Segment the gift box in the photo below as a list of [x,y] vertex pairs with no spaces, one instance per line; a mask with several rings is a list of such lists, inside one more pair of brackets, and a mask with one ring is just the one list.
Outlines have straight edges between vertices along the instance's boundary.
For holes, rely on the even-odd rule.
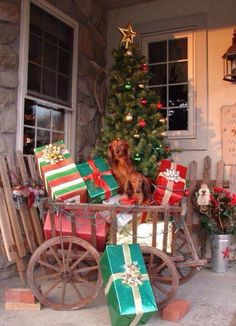
[[[132,220],[133,217],[131,213],[128,213],[129,209],[129,207],[127,207],[127,213],[118,213],[116,216],[117,229],[121,229]],[[116,195],[104,201],[103,200],[103,204],[108,205],[106,204],[119,205],[121,199],[125,197],[125,195]],[[113,220],[112,222],[111,217],[109,211],[103,211],[103,213],[106,212],[107,216],[107,222],[112,224]]]
[[160,205],[167,205],[165,204],[175,205],[180,203],[184,195],[184,193],[186,182],[187,167],[177,164],[168,160],[162,160],[160,167],[160,172],[156,180],[156,189],[154,190],[153,197],[154,202]]
[[156,302],[139,245],[135,244],[130,245],[125,244],[123,245],[111,245],[107,246],[100,260],[100,267],[105,287],[105,294],[109,309],[112,326],[141,325],[145,324],[149,319],[157,310]]
[[[138,225],[137,228],[137,243],[144,246],[148,246],[152,247],[153,227],[153,223],[151,222],[146,222],[148,223],[143,223]],[[132,243],[133,241],[133,234],[132,225],[126,225],[124,228],[117,233],[117,244]],[[164,229],[164,222],[162,221],[158,221],[157,223],[156,238],[156,248],[160,250],[163,250],[163,243],[165,230]],[[172,249],[172,235],[173,229],[172,224],[170,221],[168,224],[168,228],[166,232],[168,232],[167,237],[166,243],[167,247],[166,248],[166,252],[171,253]]]
[[108,199],[108,198],[117,194],[119,186],[112,174],[112,173],[104,159],[100,157],[81,163],[77,164],[77,169],[78,169],[86,184],[88,193],[88,198],[89,202],[96,203],[101,203],[104,199]]
[[79,202],[87,202],[87,196],[86,185],[78,170],[77,169],[75,164],[64,144],[62,140],[52,145],[49,145],[37,148],[34,150],[39,172],[48,193],[53,200],[62,200],[62,201],[79,197]]
[[[73,218],[75,222],[76,236],[87,241],[92,244],[92,237],[91,218],[93,218],[93,221],[96,225],[96,249],[99,251],[103,251],[105,247],[106,243],[108,230],[108,226],[105,219],[97,212],[94,217],[94,211],[93,213],[86,209],[86,211],[81,209],[77,210],[73,214]],[[50,212],[48,212],[45,221],[43,229],[44,231],[45,240],[52,238],[52,230],[55,228],[56,237],[62,234],[64,236],[72,236],[72,230],[71,219],[60,211],[59,214],[54,213],[50,218]],[[52,217],[54,226],[53,228],[51,221]]]

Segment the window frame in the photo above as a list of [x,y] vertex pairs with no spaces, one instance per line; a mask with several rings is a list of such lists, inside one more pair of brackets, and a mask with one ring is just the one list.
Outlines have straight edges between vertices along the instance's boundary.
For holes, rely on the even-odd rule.
[[194,107],[193,118],[193,134],[188,136],[180,134],[183,131],[179,131],[179,135],[167,135],[171,147],[187,151],[197,150],[198,151],[207,150],[208,146],[208,95],[207,56],[207,15],[201,12],[200,14],[178,17],[145,23],[141,23],[134,26],[135,29],[141,31],[138,40],[142,54],[144,54],[144,50],[142,45],[142,41],[144,37],[162,33],[166,33],[175,31],[194,30],[193,41],[194,60],[193,71],[194,75],[193,96]]
[[[17,101],[17,113],[18,119],[16,135],[16,149],[23,151],[24,121],[24,105],[25,99],[36,100],[46,105],[47,104],[54,108],[61,108],[65,110],[65,122],[64,126],[65,130],[65,143],[73,158],[75,158],[75,146],[76,124],[77,93],[77,81],[78,59],[78,42],[79,24],[73,19],[44,0],[22,0],[21,5],[21,15],[20,38],[19,61],[19,81]],[[63,105],[49,100],[42,99],[36,96],[30,95],[29,96],[27,87],[28,81],[28,63],[29,41],[30,6],[31,3],[37,6],[55,17],[72,28],[74,32],[73,45],[72,68],[71,102],[70,106]]]
[[[194,121],[194,98],[193,94],[194,84],[194,54],[193,47],[194,29],[186,29],[188,30],[183,30],[163,31],[159,33],[151,34],[147,34],[143,36],[141,41],[142,43],[142,52],[148,59],[148,44],[161,41],[167,41],[180,38],[188,38],[188,56],[187,60],[188,64],[188,75],[187,73],[188,81],[188,130],[176,130],[172,131],[168,130],[167,133],[168,139],[189,138],[195,138]],[[169,86],[168,75],[166,84],[167,88],[167,92],[169,90]],[[167,105],[167,108],[171,109],[172,108]],[[150,86],[150,90],[153,87],[157,86]],[[169,59],[166,63],[169,65]]]

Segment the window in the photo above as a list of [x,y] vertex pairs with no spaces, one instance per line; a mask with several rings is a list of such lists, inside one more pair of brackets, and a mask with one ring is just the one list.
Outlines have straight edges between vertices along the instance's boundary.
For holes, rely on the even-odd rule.
[[205,14],[198,14],[194,15],[178,17],[140,24],[135,26],[136,30],[142,31],[140,35],[140,41],[142,53],[146,56],[150,69],[150,71],[153,75],[149,87],[156,91],[160,98],[163,105],[162,109],[167,119],[168,130],[167,135],[172,148],[179,148],[183,150],[206,150],[208,145],[207,143],[208,135],[208,115],[207,104],[208,100],[207,83],[207,18]]
[[75,126],[76,90],[77,66],[77,49],[78,25],[69,17],[44,1],[42,0],[38,1],[22,0],[23,12],[21,29],[20,68],[20,84],[18,98],[18,110],[20,121],[18,128],[17,147],[23,150],[23,154],[32,154],[34,148],[40,146],[60,140],[64,140],[73,154]]
[[142,46],[146,56],[149,65],[149,69],[152,77],[148,86],[155,91],[159,97],[162,105],[162,111],[167,120],[168,138],[189,137],[193,137],[193,125],[194,121],[193,116],[194,109],[193,96],[193,41],[193,30],[186,30],[188,31],[161,33],[143,38]]

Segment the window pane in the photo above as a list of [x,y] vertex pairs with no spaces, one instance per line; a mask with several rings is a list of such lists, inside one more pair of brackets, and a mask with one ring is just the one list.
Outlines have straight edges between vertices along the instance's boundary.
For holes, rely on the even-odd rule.
[[177,39],[169,40],[169,60],[171,61],[178,60],[187,59],[187,38],[180,38],[182,39]]
[[24,127],[24,146],[23,150],[24,154],[32,154],[34,153],[35,135],[35,129],[26,127],[25,129]]
[[187,82],[187,62],[180,62],[178,63],[173,63],[169,64],[169,83],[174,83]]
[[70,51],[72,51],[73,37],[73,29],[67,25],[63,24],[62,22],[58,22],[58,27],[59,33],[58,31],[59,42],[59,46]]
[[31,3],[30,8],[30,31],[34,33],[35,34],[42,36],[43,32],[42,28],[43,26],[43,10],[42,10],[36,6]]
[[70,57],[68,52],[64,51],[61,49],[59,49],[59,60],[58,69],[59,73],[66,74],[64,75],[70,76],[71,74],[71,66]]
[[48,70],[46,69],[44,69],[43,72],[43,86],[42,93],[49,96],[54,97],[55,97],[56,93],[56,73]]
[[33,64],[29,63],[28,70],[28,89],[32,91],[40,92],[41,88],[40,86],[41,78],[41,67]]
[[160,41],[162,42],[149,43],[149,63],[155,63],[166,62],[167,60],[167,42],[165,41]]
[[28,100],[26,100],[25,103],[24,120],[24,124],[26,125],[35,126],[36,116],[36,109],[34,103],[34,101]]
[[46,145],[50,143],[50,132],[46,130],[43,130],[37,129],[37,147]]
[[169,130],[188,130],[188,109],[187,107],[183,107],[183,108],[174,109],[170,109],[168,113],[169,119]]
[[70,80],[67,78],[60,75],[58,77],[58,95],[57,93],[58,98],[64,101],[68,102],[70,96],[69,92],[70,88]]
[[53,132],[52,135],[52,143],[62,140],[64,140],[64,134],[60,133]]
[[158,87],[150,88],[155,91],[158,96],[160,101],[165,108],[167,101],[166,97],[167,95],[167,87],[165,86],[161,87]]
[[[40,93],[42,99],[43,94],[46,101],[49,97],[56,102],[59,100],[63,100],[66,104],[70,104],[71,100],[72,69],[73,47],[73,38],[74,32],[72,28],[50,14],[37,7],[36,5],[31,5],[31,19],[30,32],[31,36],[29,42],[29,61],[37,63],[38,67],[29,67],[28,89]],[[41,34],[40,32],[34,33],[34,18],[37,24],[37,28],[42,30]],[[37,15],[39,15],[41,19],[36,19]]]
[[64,131],[64,111],[62,110],[53,110],[51,111],[52,113],[52,130],[63,131]]
[[167,82],[166,64],[163,64],[159,65],[155,65],[149,66],[149,70],[152,75],[151,80],[149,82],[150,85],[157,85],[166,84]]
[[170,86],[169,89],[169,106],[185,106],[185,108],[188,104],[188,86],[187,84],[185,85],[180,85]]
[[57,47],[54,45],[50,43],[45,41],[44,44],[44,48],[43,65],[46,67],[51,69],[56,70],[57,64]]
[[57,19],[51,15],[45,12],[44,13],[44,29],[45,33],[44,34],[46,39],[53,43],[57,44],[58,34],[58,19]]
[[50,129],[50,109],[41,107],[42,106],[37,106],[37,127],[45,128]]
[[35,36],[32,34],[30,34],[29,52],[29,60],[35,62],[33,63],[42,64],[42,39],[39,37]]

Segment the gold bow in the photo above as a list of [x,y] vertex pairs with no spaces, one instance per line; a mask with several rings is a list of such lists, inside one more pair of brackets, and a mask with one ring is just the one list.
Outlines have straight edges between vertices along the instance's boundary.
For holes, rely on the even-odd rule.
[[135,262],[133,262],[129,265],[126,265],[124,266],[125,270],[125,274],[121,277],[123,285],[124,284],[126,284],[130,286],[135,286],[142,285],[144,278],[142,274],[140,273],[140,269]]
[[46,145],[44,149],[42,151],[42,158],[46,160],[48,162],[52,164],[52,163],[56,163],[65,159],[64,158],[63,152],[64,150],[62,146],[60,145],[52,144],[48,144],[50,145]]

